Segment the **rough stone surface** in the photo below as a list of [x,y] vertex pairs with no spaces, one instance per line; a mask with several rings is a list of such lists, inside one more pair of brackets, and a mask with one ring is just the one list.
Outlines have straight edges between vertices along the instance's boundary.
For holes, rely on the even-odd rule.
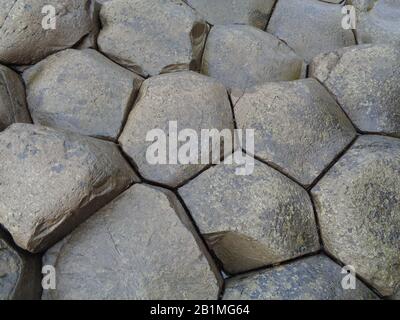
[[185,69],[198,70],[205,41],[208,31],[208,26],[200,16],[186,4],[178,0],[115,0],[110,2],[106,2],[101,9],[100,14],[102,25],[98,40],[100,50],[119,63],[144,76],[158,74],[162,72]]
[[0,229],[0,300],[14,300],[39,299],[41,292],[41,274],[40,265],[41,265],[39,256],[33,256],[22,251],[12,244],[8,236]]
[[302,57],[308,62],[312,60],[316,55],[334,50],[355,44],[355,39],[352,31],[343,29],[342,24],[343,15],[341,11],[342,5],[335,5],[331,3],[327,3],[317,0],[279,0],[276,6],[268,26],[267,31],[271,33],[289,45],[298,55]]
[[273,268],[262,272],[251,274],[247,276],[235,278],[228,280],[224,296],[224,300],[373,300],[378,297],[362,283],[357,281],[355,290],[344,290],[341,285],[343,275],[341,272],[341,267],[322,254],[304,259],[282,266]]
[[217,279],[205,256],[197,245],[192,233],[194,228],[190,224],[180,203],[172,192],[143,185],[135,185],[75,230],[67,240],[57,245],[48,251],[45,257],[45,264],[55,263],[58,279],[57,290],[44,293],[46,299],[158,299],[217,299],[219,290]]
[[106,138],[115,140],[121,131],[124,122],[133,104],[134,99],[142,82],[142,78],[112,62],[99,53],[93,50],[74,50],[70,49],[55,54],[42,61],[23,73],[27,89],[27,101],[34,123],[38,124],[72,131],[82,134]]
[[391,296],[400,283],[400,193],[400,140],[393,138],[378,136],[363,136],[358,139],[356,143],[345,155],[312,190],[325,247],[345,264],[354,266],[357,273],[369,282],[385,296]]
[[30,116],[26,106],[25,89],[23,84],[19,76],[15,72],[8,68],[0,65],[0,131],[4,130],[5,128],[13,123],[19,122],[23,122],[27,123],[31,122]]
[[0,222],[11,234],[16,242],[20,247],[32,252],[38,252],[44,250],[69,232],[78,224],[99,208],[116,196],[133,182],[136,178],[134,173],[120,154],[118,148],[112,143],[55,130],[50,128],[25,124],[14,124],[0,134],[0,200]]
[[400,110],[399,106],[400,84],[400,47],[393,47],[389,45],[363,45],[350,47],[316,57],[313,61],[310,68],[310,75],[316,78],[326,86],[330,92],[334,94],[339,103],[357,127],[364,132],[377,132],[400,136]]
[[251,128],[255,129],[255,153],[258,158],[278,166],[282,170],[304,185],[310,185],[335,158],[355,137],[356,133],[351,123],[327,91],[315,79],[306,79],[290,82],[268,83],[258,86],[244,94],[235,107],[235,114],[238,127],[244,129]]
[[240,94],[243,90],[258,84],[270,81],[293,80],[301,78],[304,74],[304,61],[293,52],[289,47],[272,35],[250,26],[238,25],[230,25],[228,26],[214,26],[211,30],[206,43],[203,59],[202,73],[218,79],[227,87],[231,89],[235,96]]
[[[90,0],[3,0],[0,7],[0,28],[0,62],[11,64],[31,64],[36,62],[50,54],[63,49],[71,47],[92,30],[93,26],[90,11]],[[56,10],[56,29],[45,30],[42,26],[42,20],[47,16],[41,12],[45,5],[52,5]]]
[[319,241],[311,201],[306,191],[298,185],[277,171],[260,162],[256,161],[254,171],[251,175],[240,176],[236,175],[237,165],[222,164],[209,169],[183,187],[179,189],[179,193],[191,213],[201,232],[205,237],[210,247],[222,263],[227,272],[233,274],[280,262],[315,251],[319,249]]
[[187,3],[198,12],[204,16],[208,22],[214,25],[217,24],[247,24],[261,29],[265,28],[273,7],[276,1],[274,0],[186,0]]
[[[119,140],[125,153],[130,157],[137,166],[140,173],[147,179],[175,187],[193,176],[207,166],[207,164],[201,164],[199,159],[197,164],[183,164],[179,162],[175,164],[171,164],[172,159],[168,156],[168,149],[165,163],[155,165],[148,162],[147,155],[150,147],[154,144],[153,140],[146,140],[147,133],[153,129],[161,129],[167,136],[171,121],[177,122],[178,131],[189,128],[195,131],[200,138],[202,129],[216,129],[220,131],[227,129],[232,131],[234,127],[231,107],[226,89],[220,83],[215,80],[193,72],[180,72],[161,75],[146,80],[142,85],[137,102],[129,116],[128,120]],[[210,146],[210,152],[219,141],[215,140]],[[178,149],[184,146],[188,141],[178,143]]]

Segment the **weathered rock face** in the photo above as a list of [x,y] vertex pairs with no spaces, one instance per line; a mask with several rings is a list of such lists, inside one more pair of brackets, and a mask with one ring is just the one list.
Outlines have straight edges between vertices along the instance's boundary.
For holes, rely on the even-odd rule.
[[144,76],[152,76],[162,72],[185,69],[198,70],[205,41],[208,31],[208,27],[204,20],[186,4],[178,0],[171,1],[167,0],[115,0],[104,4],[100,12],[101,21],[103,27],[99,35],[98,42],[100,50],[117,62]]
[[57,290],[45,292],[45,298],[52,299],[214,299],[218,297],[219,288],[217,279],[205,256],[193,237],[194,228],[189,222],[183,209],[173,192],[143,185],[135,185],[80,226],[62,243],[58,244],[46,253],[44,264],[55,264],[58,277]]
[[27,89],[27,101],[34,123],[72,131],[83,134],[111,139],[116,139],[131,108],[135,97],[142,82],[142,78],[112,62],[99,53],[93,50],[74,50],[70,49],[55,54],[51,56],[24,72],[24,78]]
[[284,80],[294,80],[302,77],[305,66],[303,60],[299,57],[285,44],[273,36],[265,32],[250,26],[238,25],[232,25],[228,26],[214,26],[211,30],[206,43],[203,59],[202,72],[203,73],[219,80],[234,92],[235,96],[240,94],[245,89],[264,82]]
[[312,190],[318,215],[325,247],[345,264],[354,266],[357,273],[379,290],[384,296],[391,296],[400,283],[400,232],[400,196],[399,192],[400,184],[400,141],[394,138],[378,136],[363,136],[358,139],[356,143],[345,155]]
[[26,106],[25,89],[23,84],[19,76],[15,72],[8,68],[0,65],[0,131],[4,130],[5,128],[13,123],[19,122],[23,122],[27,123],[31,122],[30,116]]
[[343,290],[341,283],[344,276],[341,272],[341,267],[322,254],[297,261],[283,266],[277,267],[258,273],[251,274],[246,277],[239,277],[228,280],[224,296],[224,300],[372,300],[379,298],[361,282],[357,281],[355,290]]
[[39,256],[34,256],[23,252],[14,245],[11,242],[1,229],[0,231],[0,300],[11,300],[40,299],[41,291],[41,264]]
[[310,185],[334,159],[355,137],[356,133],[349,120],[326,90],[315,79],[305,79],[289,82],[267,83],[256,87],[244,94],[235,107],[236,120],[239,128],[253,128],[255,132],[255,153],[258,158],[274,164],[286,173],[304,185]]
[[241,1],[233,0],[186,0],[187,3],[198,12],[204,16],[208,22],[214,25],[217,24],[247,24],[261,29],[265,28],[273,7],[276,1],[274,0],[239,0]]
[[134,173],[120,154],[118,148],[112,143],[85,137],[44,127],[24,124],[14,124],[0,134],[0,182],[0,222],[11,234],[16,242],[20,247],[32,252],[39,252],[58,241],[92,213],[116,196],[137,179]]
[[[128,120],[119,140],[125,153],[130,157],[137,166],[139,171],[145,178],[174,187],[179,185],[199,172],[209,164],[201,162],[200,155],[200,144],[201,130],[215,129],[220,130],[229,129],[231,139],[234,126],[232,112],[227,92],[223,85],[215,80],[193,72],[179,72],[177,73],[165,74],[146,80],[141,88],[138,100],[129,116]],[[168,133],[172,130],[172,121],[176,124],[178,132],[188,128],[194,131],[199,138],[194,138],[198,145],[194,147],[198,154],[197,161],[184,163],[180,162],[181,156],[174,164],[167,148],[165,159],[161,161],[160,153],[162,148],[174,147],[168,143],[169,139],[179,139]],[[162,130],[165,135],[165,139],[148,134],[154,129]],[[149,156],[156,155],[157,151],[152,149],[158,145],[158,164],[153,163],[149,160]],[[220,138],[210,143],[210,154],[213,148],[217,148]],[[185,141],[176,142],[179,150],[189,143],[186,139]],[[217,154],[217,160],[221,156]]]
[[[90,0],[4,0],[0,6],[1,10],[0,17],[0,62],[11,64],[32,64],[44,58],[50,54],[63,49],[71,47],[92,30],[93,26],[90,11]],[[45,30],[42,25],[43,20],[46,24],[50,21],[46,17],[47,11],[42,14],[42,10],[46,5],[50,5],[55,8],[56,16],[56,29],[51,29]]]
[[358,8],[357,15],[357,28],[356,30],[359,43],[390,43],[397,46],[400,46],[400,2],[396,0],[375,0],[364,3],[359,1],[353,1],[353,4]]
[[334,94],[340,104],[357,127],[364,132],[378,132],[400,136],[400,110],[399,105],[400,83],[400,48],[387,45],[361,45],[347,48],[318,56],[313,61],[310,68],[310,74],[324,84],[330,92]]
[[276,6],[268,26],[267,31],[271,33],[289,45],[298,55],[302,57],[308,62],[312,60],[318,54],[331,51],[355,44],[355,39],[352,31],[343,29],[342,24],[343,15],[341,11],[342,5],[335,5],[331,3],[325,3],[319,0],[279,0]]
[[179,192],[210,247],[222,263],[227,272],[233,274],[279,262],[318,250],[319,242],[311,201],[306,191],[294,182],[275,170],[260,162],[256,161],[254,171],[251,175],[243,176],[236,175],[237,165],[222,164],[209,169],[180,189]]

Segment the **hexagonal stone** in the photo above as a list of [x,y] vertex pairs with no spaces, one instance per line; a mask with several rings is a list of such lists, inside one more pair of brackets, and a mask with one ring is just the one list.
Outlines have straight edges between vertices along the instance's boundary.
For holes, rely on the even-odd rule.
[[19,249],[12,243],[7,235],[0,229],[0,300],[25,300],[40,299],[41,291],[41,266],[40,257],[28,254]]
[[27,123],[31,122],[30,116],[26,106],[25,89],[23,84],[20,78],[17,73],[6,67],[0,65],[0,131],[4,130],[5,128],[13,123],[19,122],[23,122]]
[[255,128],[255,153],[258,158],[277,166],[283,171],[304,185],[310,185],[335,158],[356,136],[356,132],[351,123],[341,109],[327,91],[315,79],[306,79],[288,82],[267,83],[256,87],[244,94],[235,107],[236,120],[239,128]]
[[309,62],[318,54],[327,52],[355,44],[355,39],[352,31],[343,29],[342,24],[343,15],[341,11],[343,5],[337,5],[316,0],[279,0],[276,6],[268,26],[267,31],[273,34],[286,43],[300,56]]
[[236,174],[237,165],[220,164],[209,169],[183,187],[179,189],[179,193],[209,245],[223,265],[226,272],[233,274],[276,263],[316,251],[320,248],[312,204],[308,194],[304,189],[282,174],[259,161],[255,161],[254,173],[248,175],[240,176]]
[[142,82],[142,78],[112,62],[99,53],[93,50],[74,50],[70,49],[55,54],[51,56],[25,71],[23,75],[26,85],[28,106],[35,124],[43,125],[73,131],[81,134],[95,136],[115,140],[118,136],[129,112],[132,108],[133,102]]
[[186,4],[179,0],[117,0],[104,3],[101,9],[100,15],[103,28],[101,29],[98,40],[99,49],[117,62],[144,76],[152,76],[163,72],[186,69],[198,70],[205,41],[208,31],[208,27],[204,20],[192,9]]
[[[50,54],[71,47],[91,31],[93,27],[90,10],[90,0],[3,0],[0,8],[5,9],[0,11],[0,61],[7,64],[32,64],[44,58]],[[42,14],[42,10],[46,5],[50,5],[55,8],[56,18],[56,29],[44,29],[41,22],[49,23],[48,12]]]
[[45,255],[44,264],[54,265],[57,272],[57,289],[44,292],[44,299],[200,299],[217,299],[219,291],[218,280],[213,270],[216,266],[210,265],[195,239],[194,228],[189,221],[183,208],[176,197],[172,192],[144,185],[135,185],[80,226],[64,241],[49,250]]
[[353,122],[362,132],[377,132],[400,136],[400,112],[399,103],[400,81],[400,47],[393,47],[389,45],[362,45],[342,49],[338,51],[321,55],[315,58],[310,67],[310,75],[322,82],[334,96]]
[[344,276],[341,272],[342,268],[324,255],[319,255],[303,259],[278,267],[273,268],[265,271],[231,279],[227,282],[223,300],[374,300],[379,298],[361,282],[356,280],[356,289],[348,290],[343,289],[341,284]]
[[116,196],[137,179],[134,173],[119,152],[117,146],[111,143],[67,132],[59,131],[50,128],[25,124],[14,124],[0,134],[0,187],[0,222],[11,234],[16,242],[20,247],[32,252],[42,251],[59,240],[90,215]]
[[318,214],[324,244],[328,251],[333,254],[345,264],[354,266],[357,273],[379,290],[385,296],[392,295],[400,283],[400,193],[400,141],[394,138],[378,136],[364,136],[359,138],[355,144],[345,155],[312,190]]
[[204,16],[208,22],[214,25],[217,24],[248,24],[261,29],[265,28],[273,7],[276,1],[274,0],[243,0],[239,1],[235,0],[186,0],[187,3],[198,12]]
[[[176,122],[177,132],[186,129],[194,130],[200,139],[201,131],[215,129],[221,131],[227,129],[232,132],[234,128],[232,112],[227,92],[223,85],[215,80],[193,72],[179,72],[177,73],[165,74],[150,78],[143,83],[137,102],[129,116],[127,123],[119,139],[124,151],[138,167],[139,172],[147,179],[175,187],[179,185],[196,174],[210,164],[200,162],[200,141],[198,140],[199,159],[194,163],[184,164],[180,161],[173,163],[173,159],[169,155],[169,149],[166,150],[166,159],[157,164],[149,162],[148,155],[155,142],[147,137],[150,131],[154,129],[159,129],[163,131],[168,141],[174,134],[169,135],[170,129],[173,131],[171,122]],[[210,143],[210,154],[219,142],[219,138]],[[177,142],[177,150],[188,144],[188,140]],[[161,144],[162,140],[155,141]],[[217,154],[217,159],[221,156]]]
[[284,43],[272,35],[251,26],[239,25],[230,25],[228,26],[214,26],[211,30],[207,40],[203,57],[202,72],[221,81],[226,87],[231,89],[235,96],[239,96],[245,89],[264,82],[286,80],[294,80],[303,77],[305,68],[304,61],[298,56]]

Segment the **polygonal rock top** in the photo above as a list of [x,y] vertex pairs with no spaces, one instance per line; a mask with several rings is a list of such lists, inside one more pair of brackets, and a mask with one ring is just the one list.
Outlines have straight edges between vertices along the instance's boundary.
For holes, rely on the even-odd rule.
[[192,9],[186,4],[179,0],[116,0],[105,3],[101,8],[100,16],[103,27],[100,32],[98,40],[99,49],[115,61],[143,76],[153,76],[166,71],[187,69],[198,70],[204,43],[208,31],[208,27],[204,20]]
[[347,265],[352,265],[358,274],[386,296],[391,296],[400,284],[400,252],[399,248],[400,240],[400,143],[398,139],[380,136],[361,136],[346,154],[332,168],[312,190],[321,229],[324,244],[328,251]]
[[259,161],[255,161],[254,172],[248,175],[238,176],[236,170],[240,165],[222,163],[207,170],[184,186],[179,189],[179,193],[209,245],[223,265],[226,272],[233,274],[280,262],[312,252],[317,251],[320,247],[312,204],[309,196],[304,189],[282,174]]
[[[179,185],[199,172],[211,163],[203,163],[200,158],[201,140],[201,131],[215,129],[222,133],[226,128],[232,133],[234,126],[232,112],[227,92],[223,85],[211,78],[192,72],[177,72],[152,77],[144,82],[140,91],[138,99],[129,117],[126,125],[119,139],[124,152],[133,160],[142,176],[150,180],[174,187]],[[183,163],[180,157],[174,160],[170,155],[170,150],[176,157],[189,141],[177,141],[184,129],[191,129],[196,135],[193,141],[198,142],[195,150],[199,155],[194,162]],[[157,163],[151,161],[147,155],[159,154],[165,152],[165,159],[156,159]],[[153,140],[156,137],[151,134],[153,129],[162,130],[163,136]],[[219,139],[209,143],[210,154],[219,142]],[[156,144],[159,152],[154,151]],[[218,159],[222,155],[216,154]]]
[[55,54],[51,56],[25,71],[23,75],[26,85],[28,106],[35,124],[43,125],[68,130],[82,134],[116,140],[122,128],[124,122],[132,106],[143,79],[135,74],[121,67],[94,50],[74,50],[70,49]]
[[399,106],[400,78],[400,47],[388,45],[361,45],[341,49],[335,52],[320,55],[314,59],[310,67],[310,76],[314,77],[324,84],[327,88],[336,98],[338,102],[353,122],[361,131],[385,133],[391,135],[400,136],[400,110]]
[[0,134],[0,222],[11,234],[15,242],[22,248],[32,252],[39,252],[58,241],[92,213],[116,196],[138,178],[119,152],[117,146],[111,143],[45,127],[22,124],[14,124]]
[[254,87],[243,95],[235,107],[236,120],[239,128],[255,128],[255,153],[258,158],[278,166],[280,169],[304,185],[310,185],[348,144],[355,138],[356,132],[351,123],[341,109],[323,86],[313,79],[306,79],[290,82],[268,83]]
[[231,279],[227,281],[225,292],[223,299],[226,300],[374,300],[379,298],[362,283],[357,280],[355,289],[349,289],[345,290],[342,286],[343,275],[342,268],[324,255],[317,255],[263,271],[256,273]]
[[202,248],[197,243],[194,228],[189,221],[183,208],[174,194],[169,191],[138,184],[132,187],[81,225],[64,241],[51,248],[45,255],[44,264],[55,265],[58,281],[56,290],[44,291],[44,298],[49,299],[170,299],[217,299],[219,291],[218,280],[213,270],[215,266],[209,264]]

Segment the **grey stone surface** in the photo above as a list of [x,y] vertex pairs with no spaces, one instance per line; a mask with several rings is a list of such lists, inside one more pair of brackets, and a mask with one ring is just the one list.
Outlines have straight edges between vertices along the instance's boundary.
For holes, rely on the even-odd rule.
[[[71,47],[91,31],[93,27],[90,11],[90,0],[3,0],[0,8],[3,9],[0,14],[0,62],[11,64],[29,64],[34,63],[57,51]],[[42,26],[42,22],[46,15],[41,12],[45,5],[52,5],[56,10],[56,29],[45,30]]]
[[189,222],[185,212],[173,192],[138,184],[131,188],[80,226],[63,242],[50,249],[45,255],[44,264],[54,264],[58,277],[58,285],[56,291],[45,291],[44,298],[49,299],[212,299],[217,299],[219,291],[218,281],[205,255],[200,249],[193,235],[194,229]]
[[225,26],[219,25],[212,28],[208,37],[203,57],[202,72],[221,81],[226,87],[232,90],[234,97],[239,96],[245,89],[264,82],[286,80],[294,80],[303,77],[305,65],[303,60],[298,56],[285,44],[272,35],[250,26],[240,25],[233,25]]
[[400,48],[388,45],[362,45],[341,49],[335,52],[320,55],[314,59],[310,67],[310,75],[316,78],[325,85],[334,96],[356,126],[364,132],[377,132],[400,136],[400,110],[399,105],[400,83]]
[[[220,131],[228,128],[231,132],[234,128],[232,112],[227,92],[223,85],[215,80],[193,72],[179,72],[156,76],[144,81],[136,103],[128,118],[127,123],[119,139],[121,145],[124,151],[133,161],[137,166],[140,173],[147,179],[175,187],[196,174],[209,164],[201,163],[200,159],[194,164],[183,164],[179,161],[175,164],[171,164],[172,160],[169,156],[169,150],[167,150],[167,156],[163,164],[150,164],[146,155],[156,153],[150,148],[156,144],[152,139],[145,139],[151,129],[159,129],[163,131],[168,139],[170,122],[176,122],[178,131],[188,128],[194,130],[200,138],[202,129],[216,129]],[[210,144],[210,152],[219,142],[219,138]],[[177,145],[179,149],[187,145],[188,141],[181,141]],[[162,144],[160,139],[156,143]],[[221,155],[217,154],[218,160]],[[200,141],[196,140],[200,146]]]
[[274,0],[186,0],[187,3],[198,12],[205,17],[206,20],[211,24],[248,24],[261,29],[265,28],[273,7],[276,1]]
[[228,280],[224,296],[224,300],[374,300],[379,298],[363,284],[357,280],[355,290],[343,290],[341,283],[344,276],[341,272],[341,267],[323,255],[319,255],[299,260],[295,262],[256,273]]
[[238,127],[244,129],[253,128],[255,132],[255,153],[258,158],[277,166],[283,171],[304,185],[310,185],[335,158],[355,137],[356,133],[351,123],[335,101],[324,88],[315,79],[305,79],[289,82],[265,83],[254,88],[243,95],[235,107],[235,114]]
[[382,295],[391,296],[400,283],[400,196],[399,192],[400,184],[400,140],[393,138],[378,136],[364,136],[359,138],[355,144],[312,190],[319,219],[322,235],[326,249],[345,264],[354,266],[357,273],[376,288]]
[[0,300],[25,300],[40,299],[41,291],[41,266],[40,257],[28,254],[13,245],[8,236],[0,229]]
[[334,50],[355,44],[355,39],[352,31],[343,29],[342,24],[343,15],[341,11],[342,5],[337,5],[316,0],[279,0],[276,6],[268,26],[267,31],[271,33],[289,45],[298,55],[302,57],[308,62],[312,60],[316,55]]
[[95,50],[76,50],[70,49],[55,54],[51,56],[25,71],[23,75],[27,89],[27,96],[28,106],[35,124],[43,125],[68,130],[82,134],[116,140],[131,109],[135,98],[143,79],[109,60]]
[[0,222],[11,234],[16,242],[20,247],[32,252],[42,251],[64,236],[91,214],[115,197],[137,179],[133,171],[128,165],[119,152],[118,148],[113,143],[90,138],[67,132],[59,131],[50,128],[25,124],[14,124],[0,134],[0,200]]
[[127,67],[139,74],[145,76],[152,76],[163,72],[186,69],[195,70],[199,69],[200,60],[208,30],[208,26],[202,18],[186,4],[178,0],[114,0],[103,5],[100,12],[102,27],[98,40],[99,49],[118,63]]
[[220,164],[207,170],[183,187],[179,189],[179,193],[209,245],[221,262],[227,272],[233,274],[280,262],[312,252],[319,250],[319,242],[311,200],[304,189],[277,171],[260,162],[256,161],[254,171],[251,175],[240,176],[236,174],[237,165]]
[[13,123],[20,122],[28,123],[31,122],[30,116],[26,104],[25,89],[22,81],[17,73],[7,67],[0,65],[0,131],[4,130],[5,128]]

